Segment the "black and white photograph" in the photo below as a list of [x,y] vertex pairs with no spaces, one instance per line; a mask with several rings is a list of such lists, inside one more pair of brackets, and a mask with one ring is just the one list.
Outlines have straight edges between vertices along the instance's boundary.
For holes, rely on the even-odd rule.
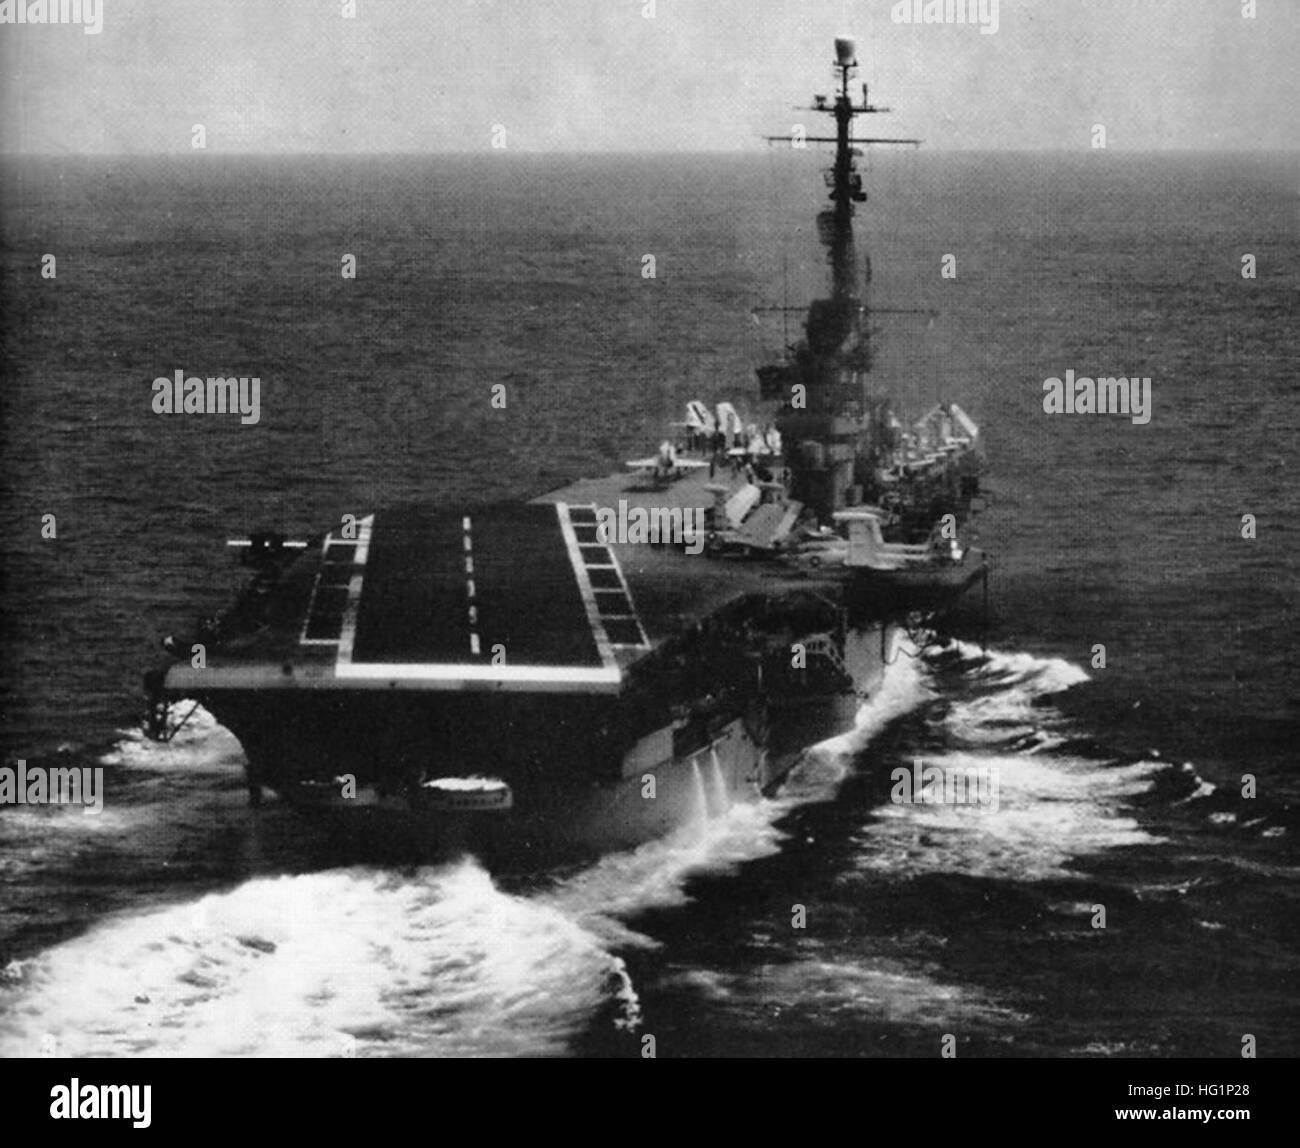
[[0,0],[0,486],[6,530],[0,609],[0,1057],[53,1063],[29,1099],[45,1123],[88,1119],[147,1128],[167,1088],[147,1065],[172,1060],[511,1058],[789,1058],[957,1061],[1089,1061],[1128,1065],[1095,1104],[1099,1124],[1250,1122],[1256,1063],[1300,1053],[1300,884],[1296,849],[1300,723],[1300,419],[1300,3],[1263,0]]

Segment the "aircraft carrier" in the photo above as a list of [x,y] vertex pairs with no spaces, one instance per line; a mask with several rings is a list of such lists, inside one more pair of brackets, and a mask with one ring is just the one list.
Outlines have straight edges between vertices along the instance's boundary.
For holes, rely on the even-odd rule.
[[869,314],[852,238],[855,206],[867,198],[857,163],[867,145],[917,142],[855,138],[854,119],[880,110],[849,89],[857,66],[854,42],[838,40],[834,68],[838,91],[809,108],[834,120],[834,158],[826,177],[830,205],[816,219],[830,267],[830,294],[809,306],[804,337],[758,374],[757,422],[692,402],[684,435],[614,476],[580,480],[524,503],[380,508],[305,541],[258,533],[232,543],[252,577],[231,608],[163,641],[170,660],[147,674],[150,736],[168,740],[198,703],[238,737],[246,757],[250,801],[260,805],[266,790],[312,814],[408,835],[432,848],[467,846],[559,857],[630,847],[744,798],[776,790],[805,747],[847,728],[911,632],[925,628],[986,571],[981,558],[957,538],[978,491],[979,429],[957,406],[941,406],[905,425],[867,379],[871,366]]

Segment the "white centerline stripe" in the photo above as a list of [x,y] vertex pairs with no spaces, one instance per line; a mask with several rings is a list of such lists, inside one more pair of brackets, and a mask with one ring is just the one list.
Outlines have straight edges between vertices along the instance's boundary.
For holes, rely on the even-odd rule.
[[462,519],[462,526],[464,533],[463,542],[466,558],[467,586],[467,592],[469,601],[468,612],[470,650],[472,655],[478,656],[481,650],[480,637],[477,631],[478,613],[474,600],[476,596],[476,589],[473,577],[473,561],[469,555],[472,550],[471,530],[472,526],[471,518],[467,516]]

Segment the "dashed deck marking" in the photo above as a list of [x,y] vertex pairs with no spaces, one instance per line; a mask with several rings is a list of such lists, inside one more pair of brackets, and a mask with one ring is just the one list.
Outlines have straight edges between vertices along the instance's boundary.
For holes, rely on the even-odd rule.
[[[467,576],[467,595],[469,600],[468,619],[470,628],[469,639],[471,654],[477,657],[480,653],[480,637],[477,630],[478,622],[478,610],[475,602],[476,594],[475,582],[472,576]],[[471,517],[467,516],[462,519],[462,527],[464,534],[464,549],[468,555],[473,551]],[[472,575],[472,557],[466,557],[467,575]]]

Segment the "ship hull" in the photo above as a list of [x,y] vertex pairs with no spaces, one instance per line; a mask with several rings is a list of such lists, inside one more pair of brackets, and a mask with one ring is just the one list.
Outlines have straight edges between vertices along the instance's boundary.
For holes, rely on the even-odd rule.
[[855,568],[848,600],[867,602],[897,611],[914,610],[936,610],[957,602],[967,591],[987,578],[987,566],[981,564],[921,565],[893,569]]
[[[424,859],[471,850],[498,868],[536,867],[586,859],[708,824],[736,804],[774,795],[808,746],[850,728],[863,699],[880,687],[890,628],[878,623],[850,631],[843,647],[844,667],[853,680],[838,692],[794,695],[758,692],[636,734],[633,715],[622,698],[563,698],[485,693],[392,695],[380,693],[294,695],[226,691],[196,698],[242,742],[250,795],[257,806],[268,791],[312,820],[324,823],[341,853]],[[491,778],[509,788],[509,808],[447,808],[435,793],[438,779]]]

